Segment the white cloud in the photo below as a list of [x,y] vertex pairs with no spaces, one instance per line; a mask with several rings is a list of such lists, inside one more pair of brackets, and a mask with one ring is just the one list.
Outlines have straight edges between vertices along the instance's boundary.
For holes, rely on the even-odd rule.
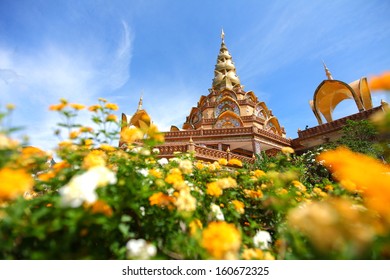
[[[1,103],[15,103],[17,108],[14,113],[13,120],[14,125],[26,127],[25,133],[30,136],[32,145],[50,149],[54,146],[57,140],[51,135],[58,117],[48,110],[49,105],[58,103],[60,98],[65,98],[72,102],[89,105],[97,103],[97,98],[123,86],[130,78],[129,65],[131,60],[132,38],[128,25],[123,20],[122,25],[123,32],[121,40],[115,49],[99,53],[70,49],[54,42],[48,43],[43,47],[31,53],[13,52],[8,48],[0,47],[0,61],[3,68],[0,72],[0,79]],[[88,118],[84,116],[79,121],[89,122]],[[88,46],[82,48],[88,50]]]

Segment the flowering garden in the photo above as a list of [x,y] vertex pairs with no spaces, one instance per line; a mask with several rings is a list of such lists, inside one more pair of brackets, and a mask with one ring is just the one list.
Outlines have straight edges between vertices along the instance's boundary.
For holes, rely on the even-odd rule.
[[[278,259],[390,259],[390,168],[388,164],[369,156],[353,152],[344,147],[328,150],[320,149],[298,156],[287,146],[276,158],[259,157],[254,164],[244,164],[238,160],[207,162],[196,160],[191,153],[178,154],[172,159],[158,158],[156,146],[164,141],[164,135],[147,119],[140,120],[140,126],[122,129],[121,136],[128,148],[122,149],[109,143],[117,143],[120,125],[114,112],[118,110],[118,106],[100,98],[98,104],[87,107],[63,100],[49,108],[60,115],[59,131],[66,132],[68,138],[59,142],[55,151],[56,163],[52,160],[53,155],[12,139],[13,129],[5,125],[15,109],[10,104],[0,112],[0,259],[246,259],[272,260]],[[377,129],[384,136],[384,155],[388,155],[388,134],[390,130],[390,113],[376,116]],[[88,110],[95,127],[86,127],[76,122],[79,110]]]

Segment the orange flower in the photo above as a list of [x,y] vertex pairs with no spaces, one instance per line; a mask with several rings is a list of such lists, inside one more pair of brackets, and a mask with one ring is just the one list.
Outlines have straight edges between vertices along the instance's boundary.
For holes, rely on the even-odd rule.
[[216,222],[211,222],[203,232],[202,235],[202,245],[208,252],[212,258],[217,259],[233,259],[237,258],[238,252],[240,248],[241,244],[241,235],[238,229],[232,224],[227,223],[223,221]]
[[370,88],[373,90],[390,90],[390,71],[386,71],[388,72],[385,72],[381,75],[372,77],[369,84],[370,84]]
[[190,222],[189,226],[190,230],[190,235],[193,236],[197,233],[197,231],[202,229],[203,227],[203,226],[200,220],[198,219],[194,219],[194,220]]
[[118,120],[117,116],[113,114],[109,114],[106,118],[106,121],[111,122],[117,122]]
[[0,200],[4,200],[13,199],[27,191],[29,191],[33,186],[34,182],[31,175],[21,169],[15,169],[15,170],[8,168],[4,168],[0,170]]
[[343,187],[351,191],[357,191],[361,192],[365,200],[367,207],[376,211],[385,217],[386,217],[390,223],[390,209],[388,206],[390,203],[390,167],[371,157],[361,154],[353,152],[345,148],[338,148],[335,150],[331,150],[323,153],[318,157],[318,161],[324,161],[325,166],[332,171],[334,177],[339,180]]
[[101,200],[97,200],[91,205],[90,205],[92,213],[100,213],[106,215],[107,217],[111,217],[113,215],[113,211],[112,209],[105,201]]
[[158,192],[149,197],[149,202],[151,206],[156,205],[162,207],[167,206],[169,207],[175,200],[175,198],[169,196],[161,192]]
[[54,111],[59,111],[63,110],[66,106],[66,104],[62,103],[61,104],[51,105],[49,106],[49,110]]
[[80,135],[80,131],[72,131],[71,133],[70,131],[69,138],[71,139],[75,139]]
[[106,164],[106,155],[103,151],[99,150],[93,150],[85,157],[84,157],[82,166],[84,167],[82,168],[88,169],[92,167],[99,166],[105,166]]
[[253,175],[257,178],[263,177],[267,175],[266,174],[264,171],[260,170],[255,170],[253,173]]

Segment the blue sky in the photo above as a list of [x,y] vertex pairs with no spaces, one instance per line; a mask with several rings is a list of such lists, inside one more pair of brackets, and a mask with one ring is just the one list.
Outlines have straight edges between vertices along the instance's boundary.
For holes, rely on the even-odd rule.
[[[297,129],[317,125],[316,120],[308,104],[316,88],[326,77],[322,64],[323,59],[335,78],[348,83],[365,76],[369,77],[390,69],[390,1],[380,0],[331,1],[323,0],[312,1],[264,0],[233,1],[125,0],[46,1],[0,0],[0,106],[13,102],[17,107],[11,120],[14,125],[24,126],[24,133],[30,135],[30,144],[48,149],[53,148],[58,140],[52,132],[59,119],[56,113],[48,111],[49,104],[56,104],[61,96],[72,102],[93,105],[100,96],[118,104],[122,113],[131,114],[136,110],[141,91],[144,96],[144,107],[161,130],[168,130],[171,125],[181,126],[201,95],[207,95],[213,79],[213,72],[220,46],[221,27],[225,32],[225,41],[235,63],[238,75],[246,91],[251,90],[266,103],[286,129],[288,137],[297,138]],[[345,101],[335,111],[336,117],[358,112],[353,102]],[[373,105],[379,105],[381,99],[390,99],[383,93],[373,93]],[[80,117],[83,122],[88,122],[84,115]]]

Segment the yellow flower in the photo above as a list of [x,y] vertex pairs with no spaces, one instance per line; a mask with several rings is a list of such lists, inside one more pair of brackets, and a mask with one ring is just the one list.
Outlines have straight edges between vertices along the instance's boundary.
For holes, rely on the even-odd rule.
[[117,116],[113,114],[109,114],[106,118],[106,121],[111,122],[117,122],[118,120]]
[[141,130],[135,127],[125,127],[121,132],[121,139],[125,142],[129,144],[133,143],[138,140],[142,139],[144,134],[143,134]]
[[10,103],[6,105],[6,109],[10,111],[14,110],[15,109],[15,105]]
[[23,193],[30,190],[33,186],[34,182],[31,175],[25,171],[21,169],[16,169],[4,168],[0,170],[0,200],[6,200],[13,199],[20,195],[23,195]]
[[235,179],[230,177],[228,177],[226,178],[219,179],[216,181],[218,185],[221,189],[233,188],[237,187],[237,183]]
[[218,160],[218,163],[223,166],[226,166],[228,163],[227,159],[223,158],[222,158]]
[[243,260],[275,260],[275,257],[269,252],[263,252],[261,249],[257,248],[250,248],[248,249],[244,249],[244,250],[241,256]]
[[89,133],[93,132],[93,128],[89,127],[88,127],[82,126],[84,127],[80,127],[79,130],[81,132],[87,133],[85,132],[91,132]]
[[84,145],[88,147],[93,145],[93,140],[91,139],[85,139],[84,141]]
[[96,112],[103,107],[100,106],[102,105],[91,105],[93,106],[89,106],[88,109],[88,110],[92,112]]
[[370,88],[373,90],[390,90],[390,71],[386,71],[388,72],[385,72],[381,75],[372,77],[369,84],[370,84]]
[[116,148],[108,144],[104,143],[100,145],[100,149],[107,152],[112,152],[116,150]]
[[196,208],[196,199],[192,196],[188,190],[182,189],[184,190],[180,190],[179,194],[176,200],[175,202],[174,200],[174,205],[176,206],[178,211],[191,212],[195,210]]
[[262,198],[263,196],[263,192],[260,190],[249,190],[245,189],[244,192],[248,197],[255,198]]
[[88,169],[92,167],[99,166],[105,166],[106,164],[106,155],[103,151],[99,150],[93,150],[84,157],[82,165],[83,168]]
[[73,103],[69,105],[71,106],[69,107],[71,107],[76,110],[81,110],[85,108],[85,105]]
[[169,172],[165,179],[165,183],[166,182],[175,186],[178,185],[182,184],[184,181],[181,171],[177,168],[172,168]]
[[299,191],[304,192],[306,191],[306,187],[300,182],[296,180],[293,180],[292,183]]
[[119,109],[118,105],[113,103],[106,103],[105,106],[106,108],[111,110],[116,111]]
[[200,230],[204,227],[203,226],[200,220],[198,219],[194,219],[194,220],[190,222],[189,227],[190,231],[190,235],[193,236]]
[[295,152],[294,149],[293,149],[290,147],[284,147],[281,149],[282,153],[283,153],[287,155],[292,154]]
[[241,245],[241,235],[238,229],[232,224],[227,223],[223,221],[218,221],[216,222],[212,222],[203,230],[202,235],[202,247],[205,248],[212,258],[217,259],[236,259]]
[[50,171],[48,172],[39,174],[38,177],[39,180],[44,181],[48,181],[56,176],[56,173],[52,171]]
[[245,210],[244,207],[245,209],[245,204],[242,202],[238,200],[233,200],[232,203],[233,204],[235,209],[236,209],[238,213],[243,214],[244,214]]
[[228,162],[228,165],[242,167],[243,165],[241,161],[237,159],[233,158],[234,159],[230,159]]
[[70,164],[66,161],[60,161],[62,162],[55,163],[53,166],[53,168],[55,172],[59,172],[61,170],[65,168],[70,167]]
[[150,169],[149,172],[150,175],[156,178],[162,178],[162,172],[160,170],[154,169]]
[[204,168],[204,164],[202,162],[198,161],[195,163],[195,167],[198,169],[203,169]]
[[207,184],[207,188],[206,193],[212,196],[219,197],[223,192],[222,188],[219,186],[217,182],[212,182]]
[[253,175],[257,178],[263,177],[267,175],[266,174],[264,171],[260,170],[255,170],[253,173]]
[[319,202],[305,203],[289,211],[287,218],[288,225],[294,229],[299,231],[308,237],[312,245],[321,251],[326,253],[330,251],[336,252],[340,252],[352,247],[355,253],[364,252],[365,248],[368,248],[374,237],[374,229],[372,224],[370,224],[371,216],[365,216],[363,212],[359,210],[356,206],[346,199],[336,198],[338,199],[329,199]]
[[71,133],[70,131],[69,138],[71,139],[75,139],[80,135],[80,131],[72,131]]
[[104,98],[98,98],[98,100],[104,103],[105,103],[108,101]]

